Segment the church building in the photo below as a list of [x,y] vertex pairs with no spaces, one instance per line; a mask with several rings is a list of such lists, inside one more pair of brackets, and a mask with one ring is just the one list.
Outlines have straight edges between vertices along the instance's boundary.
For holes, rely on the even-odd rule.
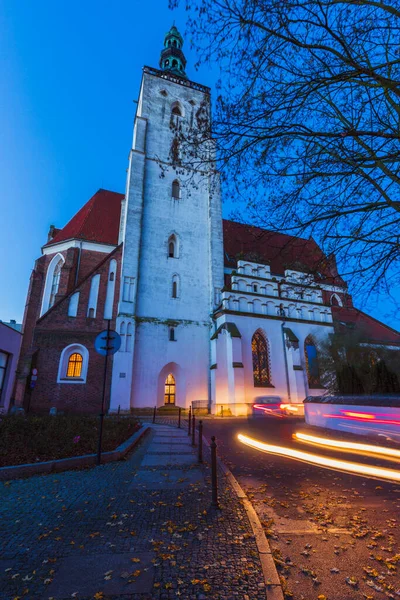
[[122,338],[121,348],[108,361],[106,402],[108,412],[128,412],[134,408],[169,405],[206,407],[213,413],[229,409],[233,415],[247,414],[257,402],[301,403],[306,396],[323,394],[318,357],[318,342],[333,332],[336,324],[359,328],[371,343],[400,347],[400,334],[354,307],[345,282],[339,276],[334,259],[326,257],[313,239],[297,238],[222,219],[220,186],[213,161],[214,149],[210,147],[208,166],[190,169],[190,184],[180,161],[179,132],[193,128],[199,119],[210,119],[210,88],[187,79],[182,36],[174,25],[165,37],[159,68],[144,67],[133,131],[125,194],[100,189],[61,230],[52,226],[31,275],[23,325],[23,336],[14,397],[15,405],[31,411],[48,413],[51,408],[70,413],[98,413],[101,405],[104,358],[95,351],[94,339],[109,324]]

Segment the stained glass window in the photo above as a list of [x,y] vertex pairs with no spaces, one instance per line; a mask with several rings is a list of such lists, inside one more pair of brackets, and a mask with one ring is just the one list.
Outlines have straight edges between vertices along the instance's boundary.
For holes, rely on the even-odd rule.
[[75,378],[81,376],[83,360],[82,355],[78,353],[72,353],[68,360],[67,373],[67,377]]
[[269,361],[267,341],[265,337],[260,331],[256,331],[252,339],[253,374],[254,384],[255,387],[266,387],[270,386],[270,380]]
[[164,400],[165,404],[175,404],[175,379],[173,375],[169,374],[166,379],[165,384],[165,393]]
[[305,341],[305,351],[306,367],[308,380],[308,384],[310,388],[321,388],[319,364],[317,349],[314,341],[312,337],[308,336]]

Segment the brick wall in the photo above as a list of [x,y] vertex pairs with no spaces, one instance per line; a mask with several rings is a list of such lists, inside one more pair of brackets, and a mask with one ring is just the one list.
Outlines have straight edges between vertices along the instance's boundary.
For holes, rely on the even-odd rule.
[[[107,321],[103,319],[108,278],[109,262],[114,258],[117,262],[117,271],[114,298],[112,328],[115,324],[115,317],[119,292],[119,279],[121,256],[121,246],[108,255],[91,251],[82,251],[78,285],[74,287],[78,254],[78,249],[71,248],[62,253],[65,261],[60,280],[60,291],[55,304],[46,314],[39,318],[46,269],[55,254],[42,256],[36,263],[32,274],[24,320],[24,335],[18,377],[18,388],[16,392],[16,403],[23,406],[33,412],[47,412],[52,405],[65,412],[99,412],[103,378],[104,358],[96,353],[93,346],[95,338],[100,331],[107,328]],[[71,343],[83,344],[89,350],[89,364],[86,384],[57,383],[57,379],[60,356],[63,349]],[[100,284],[97,305],[96,318],[87,318],[87,307],[92,276],[100,273]],[[80,292],[77,317],[68,317],[69,298],[76,291]],[[29,375],[33,366],[38,369],[38,378],[33,391],[29,386]],[[112,363],[109,359],[107,395],[108,402]],[[87,275],[82,280],[82,273]]]

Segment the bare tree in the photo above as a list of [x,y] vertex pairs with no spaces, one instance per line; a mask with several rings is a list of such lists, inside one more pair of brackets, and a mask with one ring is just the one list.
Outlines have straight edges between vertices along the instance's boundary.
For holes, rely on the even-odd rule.
[[330,336],[320,339],[318,343],[319,364],[322,382],[328,393],[333,394],[400,394],[400,379],[398,375],[400,367],[400,360],[399,351],[391,349],[378,343],[373,344],[365,338],[361,330],[344,329],[336,324],[336,332]]
[[[352,276],[362,289],[389,292],[400,284],[400,172],[400,0],[195,0],[185,0],[189,16],[188,27],[192,43],[198,51],[199,63],[217,62],[221,69],[215,113],[210,134],[218,142],[220,163],[225,176],[225,194],[246,203],[248,213],[255,223],[267,228],[301,236],[313,235],[327,253],[337,253],[343,275]],[[169,0],[172,9],[180,0]],[[200,140],[197,132],[193,139]]]

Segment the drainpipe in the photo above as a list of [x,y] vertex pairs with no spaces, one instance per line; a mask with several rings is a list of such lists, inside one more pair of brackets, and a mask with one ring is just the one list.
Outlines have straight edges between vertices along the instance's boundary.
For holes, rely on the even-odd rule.
[[291,396],[290,387],[289,376],[288,363],[286,351],[285,336],[284,330],[285,322],[283,322],[281,326],[282,330],[283,351],[284,352],[285,364],[286,380],[287,384],[288,402],[291,402]]

